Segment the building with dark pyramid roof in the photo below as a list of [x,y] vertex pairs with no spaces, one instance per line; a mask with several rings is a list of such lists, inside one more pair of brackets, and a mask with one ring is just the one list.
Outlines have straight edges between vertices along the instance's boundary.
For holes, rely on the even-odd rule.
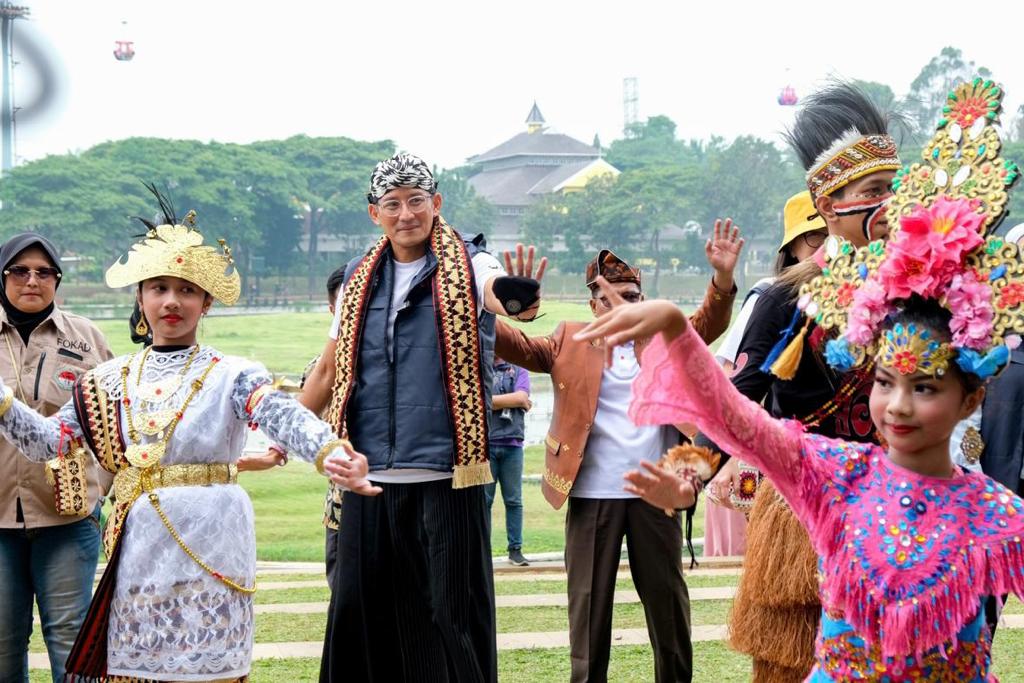
[[476,191],[496,206],[498,213],[498,221],[492,234],[488,236],[488,248],[496,253],[512,247],[522,240],[520,221],[527,208],[546,194],[581,190],[590,180],[602,175],[618,175],[619,171],[602,158],[600,149],[563,134],[550,132],[535,101],[525,121],[527,129],[487,151],[469,158],[467,162],[475,167],[475,173],[467,179]]

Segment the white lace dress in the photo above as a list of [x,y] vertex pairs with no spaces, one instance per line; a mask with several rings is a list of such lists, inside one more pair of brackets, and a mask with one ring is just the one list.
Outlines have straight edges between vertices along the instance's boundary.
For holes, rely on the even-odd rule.
[[[108,674],[157,680],[194,681],[239,677],[249,673],[253,641],[253,596],[232,589],[206,572],[177,545],[144,494],[133,503],[121,539],[121,556],[111,608],[108,637]],[[193,399],[167,446],[161,465],[235,462],[242,452],[250,420],[295,455],[311,462],[323,445],[335,438],[329,426],[280,391],[267,394],[250,416],[245,407],[253,391],[272,380],[264,366],[244,359],[220,355],[210,347],[202,347],[177,388],[160,403],[143,404],[136,395],[141,355],[118,357],[95,368],[100,387],[119,403],[123,397],[122,368],[130,362],[128,390],[136,426],[140,425],[137,410],[179,409],[191,389],[192,382],[203,374],[215,356],[220,358]],[[247,587],[254,583],[256,555],[253,510],[246,492],[236,484],[159,488],[160,505],[187,545],[213,569]],[[60,421],[77,436],[82,432],[70,402],[54,418],[44,418],[17,402],[0,420],[0,432],[30,458],[39,461],[53,457],[60,438]],[[180,375],[192,350],[148,353],[141,376],[143,386]],[[131,443],[126,433],[122,404],[122,435],[126,444]],[[140,442],[156,441],[157,436],[141,436]]]

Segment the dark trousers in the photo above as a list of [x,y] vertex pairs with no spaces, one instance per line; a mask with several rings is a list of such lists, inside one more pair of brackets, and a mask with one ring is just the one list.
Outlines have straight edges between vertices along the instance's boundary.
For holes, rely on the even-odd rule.
[[98,504],[92,515],[71,524],[29,529],[0,529],[0,683],[20,683],[29,681],[28,664],[29,642],[33,627],[33,601],[38,604],[42,635],[49,657],[53,681],[63,681],[65,664],[89,608],[100,544],[99,518],[101,509]]
[[682,531],[679,513],[671,517],[639,499],[587,499],[570,497],[566,525],[566,565],[568,577],[570,648],[573,683],[606,683],[610,651],[614,592],[623,536],[626,540],[631,575],[643,605],[655,659],[655,678],[658,683],[690,682],[692,678],[692,653],[689,599],[681,565]]
[[488,514],[482,486],[453,490],[450,480],[416,484],[382,484],[383,493],[375,497],[345,494],[345,510],[337,537],[337,558],[331,578],[332,594],[320,676],[321,683],[348,681],[391,683],[403,681],[478,683],[497,681],[496,628]]
[[325,556],[326,574],[329,584],[334,573],[337,559],[338,531],[325,526]]

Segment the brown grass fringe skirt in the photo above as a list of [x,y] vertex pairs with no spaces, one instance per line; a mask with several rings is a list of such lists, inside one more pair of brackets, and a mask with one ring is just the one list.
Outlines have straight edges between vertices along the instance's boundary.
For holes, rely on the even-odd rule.
[[812,548],[806,531],[771,483],[764,479],[759,485],[747,527],[747,554],[729,620],[730,645],[736,650],[752,656],[754,660],[754,682],[759,683],[789,683],[802,681],[811,671],[821,608],[818,593],[817,568],[818,557]]

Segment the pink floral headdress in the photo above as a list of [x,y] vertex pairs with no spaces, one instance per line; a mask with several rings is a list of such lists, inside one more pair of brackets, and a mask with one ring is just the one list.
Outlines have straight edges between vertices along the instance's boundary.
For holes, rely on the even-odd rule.
[[[995,374],[1008,362],[1010,349],[1018,344],[1024,328],[1024,262],[1016,244],[992,234],[1006,213],[1008,190],[1020,175],[1017,165],[998,156],[1001,144],[995,128],[1003,91],[991,81],[978,78],[959,86],[949,94],[942,121],[919,162],[898,172],[893,184],[895,194],[888,208],[888,222],[894,228],[887,242],[877,240],[859,249],[833,236],[826,242],[823,274],[802,288],[798,307],[820,326],[840,333],[826,345],[825,356],[830,365],[845,372],[871,358],[900,359],[898,370],[927,368],[929,373],[942,375],[953,358],[962,369],[984,378]],[[939,302],[952,313],[949,344],[934,341],[925,331],[902,329],[896,334],[880,335],[883,322],[914,294]]]

